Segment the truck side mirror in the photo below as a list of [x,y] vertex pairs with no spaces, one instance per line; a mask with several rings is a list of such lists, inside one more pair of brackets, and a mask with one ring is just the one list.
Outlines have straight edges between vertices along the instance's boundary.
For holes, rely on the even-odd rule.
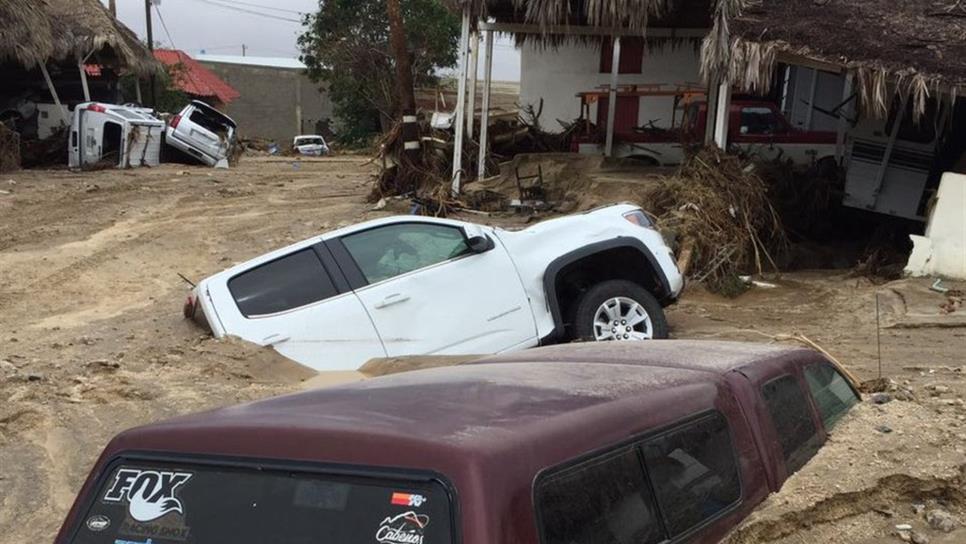
[[494,240],[485,233],[484,229],[476,225],[465,225],[462,229],[467,247],[474,253],[482,253],[490,250],[495,247]]

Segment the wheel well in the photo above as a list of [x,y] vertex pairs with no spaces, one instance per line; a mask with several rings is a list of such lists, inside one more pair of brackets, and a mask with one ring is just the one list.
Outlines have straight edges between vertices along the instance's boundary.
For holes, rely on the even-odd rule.
[[566,265],[558,272],[554,285],[555,293],[562,321],[566,325],[568,337],[572,331],[570,330],[575,310],[581,295],[593,285],[609,280],[627,280],[638,284],[653,294],[659,301],[665,297],[663,284],[657,272],[642,251],[633,247],[623,246],[604,250],[585,256]]

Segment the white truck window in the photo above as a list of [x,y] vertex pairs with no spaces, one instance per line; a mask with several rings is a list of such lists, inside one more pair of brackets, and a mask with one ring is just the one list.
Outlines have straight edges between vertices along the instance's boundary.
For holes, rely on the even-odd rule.
[[341,240],[369,283],[374,283],[429,266],[466,254],[469,250],[461,230],[452,226],[416,223],[404,223],[376,228],[345,236]]
[[272,314],[304,306],[336,295],[337,291],[313,249],[308,248],[259,266],[236,276],[228,281],[228,287],[242,314],[248,317]]

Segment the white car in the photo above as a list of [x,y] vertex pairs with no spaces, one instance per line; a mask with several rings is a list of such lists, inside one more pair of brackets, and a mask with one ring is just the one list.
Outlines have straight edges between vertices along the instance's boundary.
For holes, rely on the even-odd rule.
[[166,143],[209,166],[223,165],[227,167],[227,160],[235,143],[237,125],[232,119],[203,102],[194,100],[179,113],[170,119],[166,132]]
[[288,358],[318,370],[355,370],[371,358],[427,354],[451,355],[499,353],[573,339],[612,340],[640,340],[668,337],[668,325],[662,308],[676,300],[684,285],[673,255],[644,212],[634,205],[622,204],[546,221],[516,232],[454,220],[413,216],[388,217],[347,227],[277,250],[204,279],[195,287],[185,303],[184,314],[208,326],[216,337],[231,335],[274,349]]
[[293,141],[293,147],[295,151],[302,155],[311,156],[320,156],[328,154],[330,150],[322,136],[316,135],[301,135],[295,137]]

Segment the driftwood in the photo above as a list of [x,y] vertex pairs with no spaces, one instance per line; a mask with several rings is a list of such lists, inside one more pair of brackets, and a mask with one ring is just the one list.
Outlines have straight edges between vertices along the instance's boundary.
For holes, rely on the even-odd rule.
[[660,188],[652,195],[651,209],[658,216],[658,225],[675,236],[680,242],[679,261],[693,280],[705,283],[711,290],[726,293],[732,292],[744,284],[737,276],[747,269],[762,274],[767,270],[779,271],[774,257],[787,249],[788,242],[780,217],[769,200],[767,186],[755,172],[753,164],[710,147],[691,156],[674,176],[662,180]]

